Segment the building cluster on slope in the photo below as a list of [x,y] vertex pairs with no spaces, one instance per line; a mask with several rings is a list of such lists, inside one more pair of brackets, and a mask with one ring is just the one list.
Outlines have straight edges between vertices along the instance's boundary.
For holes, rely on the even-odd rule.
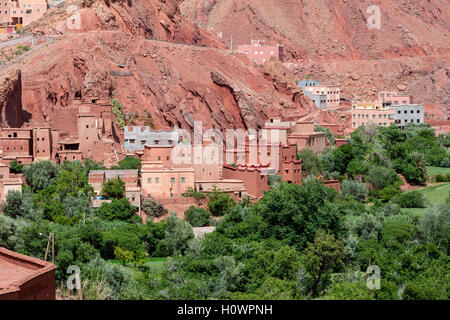
[[413,104],[413,97],[401,95],[397,92],[393,92],[383,91],[378,94],[378,101],[352,101],[352,128],[357,128],[362,125],[366,125],[370,123],[374,123],[380,126],[389,127],[392,123],[403,129],[408,124],[420,124],[424,123],[424,104]]
[[[102,183],[113,177],[120,177],[125,183],[127,196],[133,204],[139,207],[142,200],[149,196],[158,201],[178,203],[188,200],[186,195],[189,189],[206,194],[216,189],[227,194],[238,202],[248,196],[251,201],[256,201],[262,197],[264,191],[269,190],[269,175],[278,174],[284,182],[302,184],[302,161],[297,159],[297,153],[305,149],[311,149],[320,155],[329,143],[324,132],[314,132],[314,122],[284,121],[279,118],[273,118],[268,120],[258,136],[246,135],[243,139],[243,143],[238,143],[239,138],[235,136],[232,146],[218,142],[214,136],[197,145],[184,144],[177,128],[172,131],[153,131],[144,126],[125,126],[124,131],[124,147],[130,155],[142,160],[142,167],[139,173],[135,170],[115,171],[90,171],[89,181],[99,195]],[[339,183],[332,181],[326,183],[331,187],[339,189]]]
[[113,142],[114,129],[112,107],[109,101],[105,99],[94,99],[88,102],[82,102],[77,107],[66,108],[57,113],[51,127],[24,127],[12,128],[0,127],[0,162],[8,164],[13,160],[20,164],[27,164],[37,160],[50,160],[57,163],[65,161],[84,160],[88,158],[96,159],[102,156],[99,151],[103,150],[103,142]]

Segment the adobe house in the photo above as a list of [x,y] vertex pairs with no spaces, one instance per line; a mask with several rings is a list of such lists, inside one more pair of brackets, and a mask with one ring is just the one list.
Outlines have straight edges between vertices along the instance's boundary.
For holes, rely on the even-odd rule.
[[19,163],[27,164],[33,162],[33,150],[32,129],[20,128],[4,128],[0,127],[0,148],[2,151],[3,161],[8,162],[15,160]]
[[22,190],[22,184],[23,182],[21,178],[15,175],[9,173],[9,166],[3,163],[0,163],[0,202],[2,202],[6,200],[6,195],[7,197],[8,192],[13,190],[21,192]]
[[93,170],[89,172],[89,183],[94,189],[95,194],[98,195],[100,194],[103,184],[108,181],[112,179],[119,179],[125,182],[125,195],[130,201],[130,203],[140,209],[141,203],[140,199],[141,189],[139,183],[139,179],[138,170]]
[[241,180],[247,190],[248,195],[254,200],[260,199],[263,195],[263,191],[269,190],[268,175],[264,173],[264,167],[260,166],[249,166],[235,167],[228,165],[223,165],[223,179]]
[[343,145],[346,145],[348,143],[347,139],[340,139],[336,138],[335,141],[335,147],[338,148]]
[[251,44],[242,45],[238,46],[237,51],[247,56],[249,59],[251,61],[257,65],[261,65],[268,61],[272,58],[275,58],[283,62],[284,58],[283,45],[264,45],[262,40],[251,40]]
[[0,247],[0,300],[55,300],[56,296],[55,270],[57,266],[48,262],[11,251],[4,248]]
[[242,180],[234,179],[222,179],[224,180],[210,181],[195,181],[195,189],[208,195],[210,193],[214,190],[214,187],[224,193],[228,195],[232,198],[237,202],[242,201],[248,194],[247,190]]
[[155,199],[182,198],[189,187],[192,189],[195,187],[194,182],[194,168],[172,167],[165,166],[162,161],[151,162],[149,161],[142,162],[141,177],[142,196],[145,197],[149,195]]
[[329,181],[324,181],[323,184],[327,187],[334,189],[340,193],[341,191],[341,186],[339,180],[327,180]]
[[289,144],[297,144],[297,153],[305,149],[310,149],[319,155],[323,152],[327,145],[327,140],[325,132],[314,132],[314,128],[315,126],[313,122],[305,121],[297,121],[291,130],[287,139]]

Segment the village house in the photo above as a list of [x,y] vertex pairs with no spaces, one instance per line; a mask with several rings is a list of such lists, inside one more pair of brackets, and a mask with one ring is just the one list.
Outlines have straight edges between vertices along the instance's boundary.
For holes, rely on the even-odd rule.
[[158,131],[151,130],[150,126],[124,126],[124,149],[130,152],[136,152],[134,151],[144,150],[144,145],[154,146],[159,145],[165,146],[170,145],[178,144],[180,136],[176,127],[171,131],[162,130]]
[[404,105],[392,105],[391,109],[394,111],[394,117],[396,125],[403,129],[408,123],[420,124],[424,123],[424,104],[406,104]]
[[378,93],[378,100],[381,101],[385,102],[389,102],[393,105],[401,105],[412,104],[413,102],[413,97],[411,96],[401,95],[397,92],[389,91],[383,91]]
[[[47,11],[47,0],[0,0],[0,20],[1,22],[0,33],[11,32],[15,29],[19,30],[23,27],[26,26],[42,17]],[[8,28],[8,26],[14,27],[14,29]]]
[[283,47],[282,45],[265,45],[262,40],[251,40],[251,44],[242,45],[238,46],[237,51],[247,56],[249,60],[253,62],[257,65],[261,65],[268,61],[272,58],[276,58],[282,62],[284,58]]
[[340,87],[333,85],[321,85],[319,80],[300,80],[296,83],[302,88],[304,94],[310,98],[316,106],[316,107],[320,109],[335,108],[340,105]]
[[13,190],[21,192],[22,190],[22,185],[23,181],[22,180],[18,175],[12,174],[9,171],[9,166],[3,163],[0,163],[0,202],[6,201],[6,197],[9,192]]
[[381,101],[366,102],[366,101],[361,102],[353,101],[352,104],[352,127],[357,128],[362,125],[366,125],[370,123],[374,123],[380,126],[388,127],[395,122],[394,115],[394,110],[388,107],[389,104],[385,104]]
[[[140,209],[141,203],[141,187],[140,187],[138,170],[93,170],[89,172],[89,184],[94,188],[94,192],[97,196],[100,195],[101,190],[104,183],[112,179],[119,179],[125,182],[125,195],[130,201],[130,203]],[[95,202],[99,204],[99,201]]]

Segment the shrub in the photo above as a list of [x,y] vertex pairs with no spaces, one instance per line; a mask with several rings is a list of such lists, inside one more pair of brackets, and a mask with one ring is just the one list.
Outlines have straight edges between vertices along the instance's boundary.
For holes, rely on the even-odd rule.
[[350,180],[344,180],[341,185],[342,190],[342,194],[343,196],[347,195],[351,195],[352,196],[358,201],[363,202],[365,201],[367,196],[368,196],[368,190],[365,185],[364,183]]
[[389,186],[394,186],[399,183],[399,179],[396,172],[392,169],[384,167],[374,167],[369,170],[367,178],[368,181],[375,189],[380,190],[385,188]]
[[405,192],[397,196],[393,199],[394,202],[398,204],[403,208],[425,208],[425,198],[422,193],[416,190],[408,192]]
[[162,204],[150,198],[146,198],[143,203],[142,206],[143,211],[149,216],[156,218],[158,218],[167,214],[168,213],[167,209],[164,208]]
[[388,186],[379,191],[378,196],[380,199],[386,202],[390,200],[400,194],[401,192],[400,190],[394,187],[390,186]]
[[117,220],[125,221],[130,222],[136,222],[140,221],[140,217],[135,214],[136,210],[136,207],[132,206],[127,198],[123,198],[121,199],[114,199],[109,203],[103,203],[97,210],[97,215],[102,219],[110,221]]
[[193,227],[202,227],[208,224],[209,222],[210,216],[210,212],[202,208],[198,208],[194,206],[190,206],[188,210],[185,211],[185,220],[190,223]]

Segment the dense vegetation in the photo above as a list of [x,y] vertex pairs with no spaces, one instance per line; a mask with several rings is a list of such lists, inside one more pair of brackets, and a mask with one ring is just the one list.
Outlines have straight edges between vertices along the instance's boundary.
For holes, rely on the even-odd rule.
[[[216,190],[207,198],[205,208],[190,207],[186,212],[186,222],[171,214],[163,221],[141,223],[117,182],[107,187],[112,200],[96,209],[91,208],[90,201],[93,190],[87,183],[89,170],[100,168],[100,164],[91,161],[66,163],[56,166],[44,160],[22,168],[28,186],[23,193],[10,192],[3,207],[4,215],[0,215],[0,246],[43,259],[47,242],[40,234],[54,233],[58,283],[63,293],[70,294],[64,287],[68,266],[77,264],[81,269],[84,299],[409,299],[448,299],[450,287],[449,257],[450,195],[439,204],[429,205],[420,191],[402,192],[399,188],[402,183],[397,174],[401,173],[410,184],[424,185],[427,178],[426,165],[444,165],[448,155],[444,149],[446,138],[438,137],[427,127],[412,126],[403,131],[393,128],[360,128],[353,133],[348,145],[327,151],[317,160],[308,152],[302,153],[311,162],[302,185],[285,184],[272,177],[271,188],[258,203],[252,204],[246,199],[239,203]],[[366,284],[366,271],[369,265],[377,265],[381,271],[381,289],[371,291]],[[342,181],[342,193],[326,187],[314,175],[334,175]],[[147,198],[143,209],[155,218],[167,213],[156,201]],[[216,225],[216,230],[202,238],[194,238],[193,227]],[[401,208],[425,208],[422,216],[410,216]]]

